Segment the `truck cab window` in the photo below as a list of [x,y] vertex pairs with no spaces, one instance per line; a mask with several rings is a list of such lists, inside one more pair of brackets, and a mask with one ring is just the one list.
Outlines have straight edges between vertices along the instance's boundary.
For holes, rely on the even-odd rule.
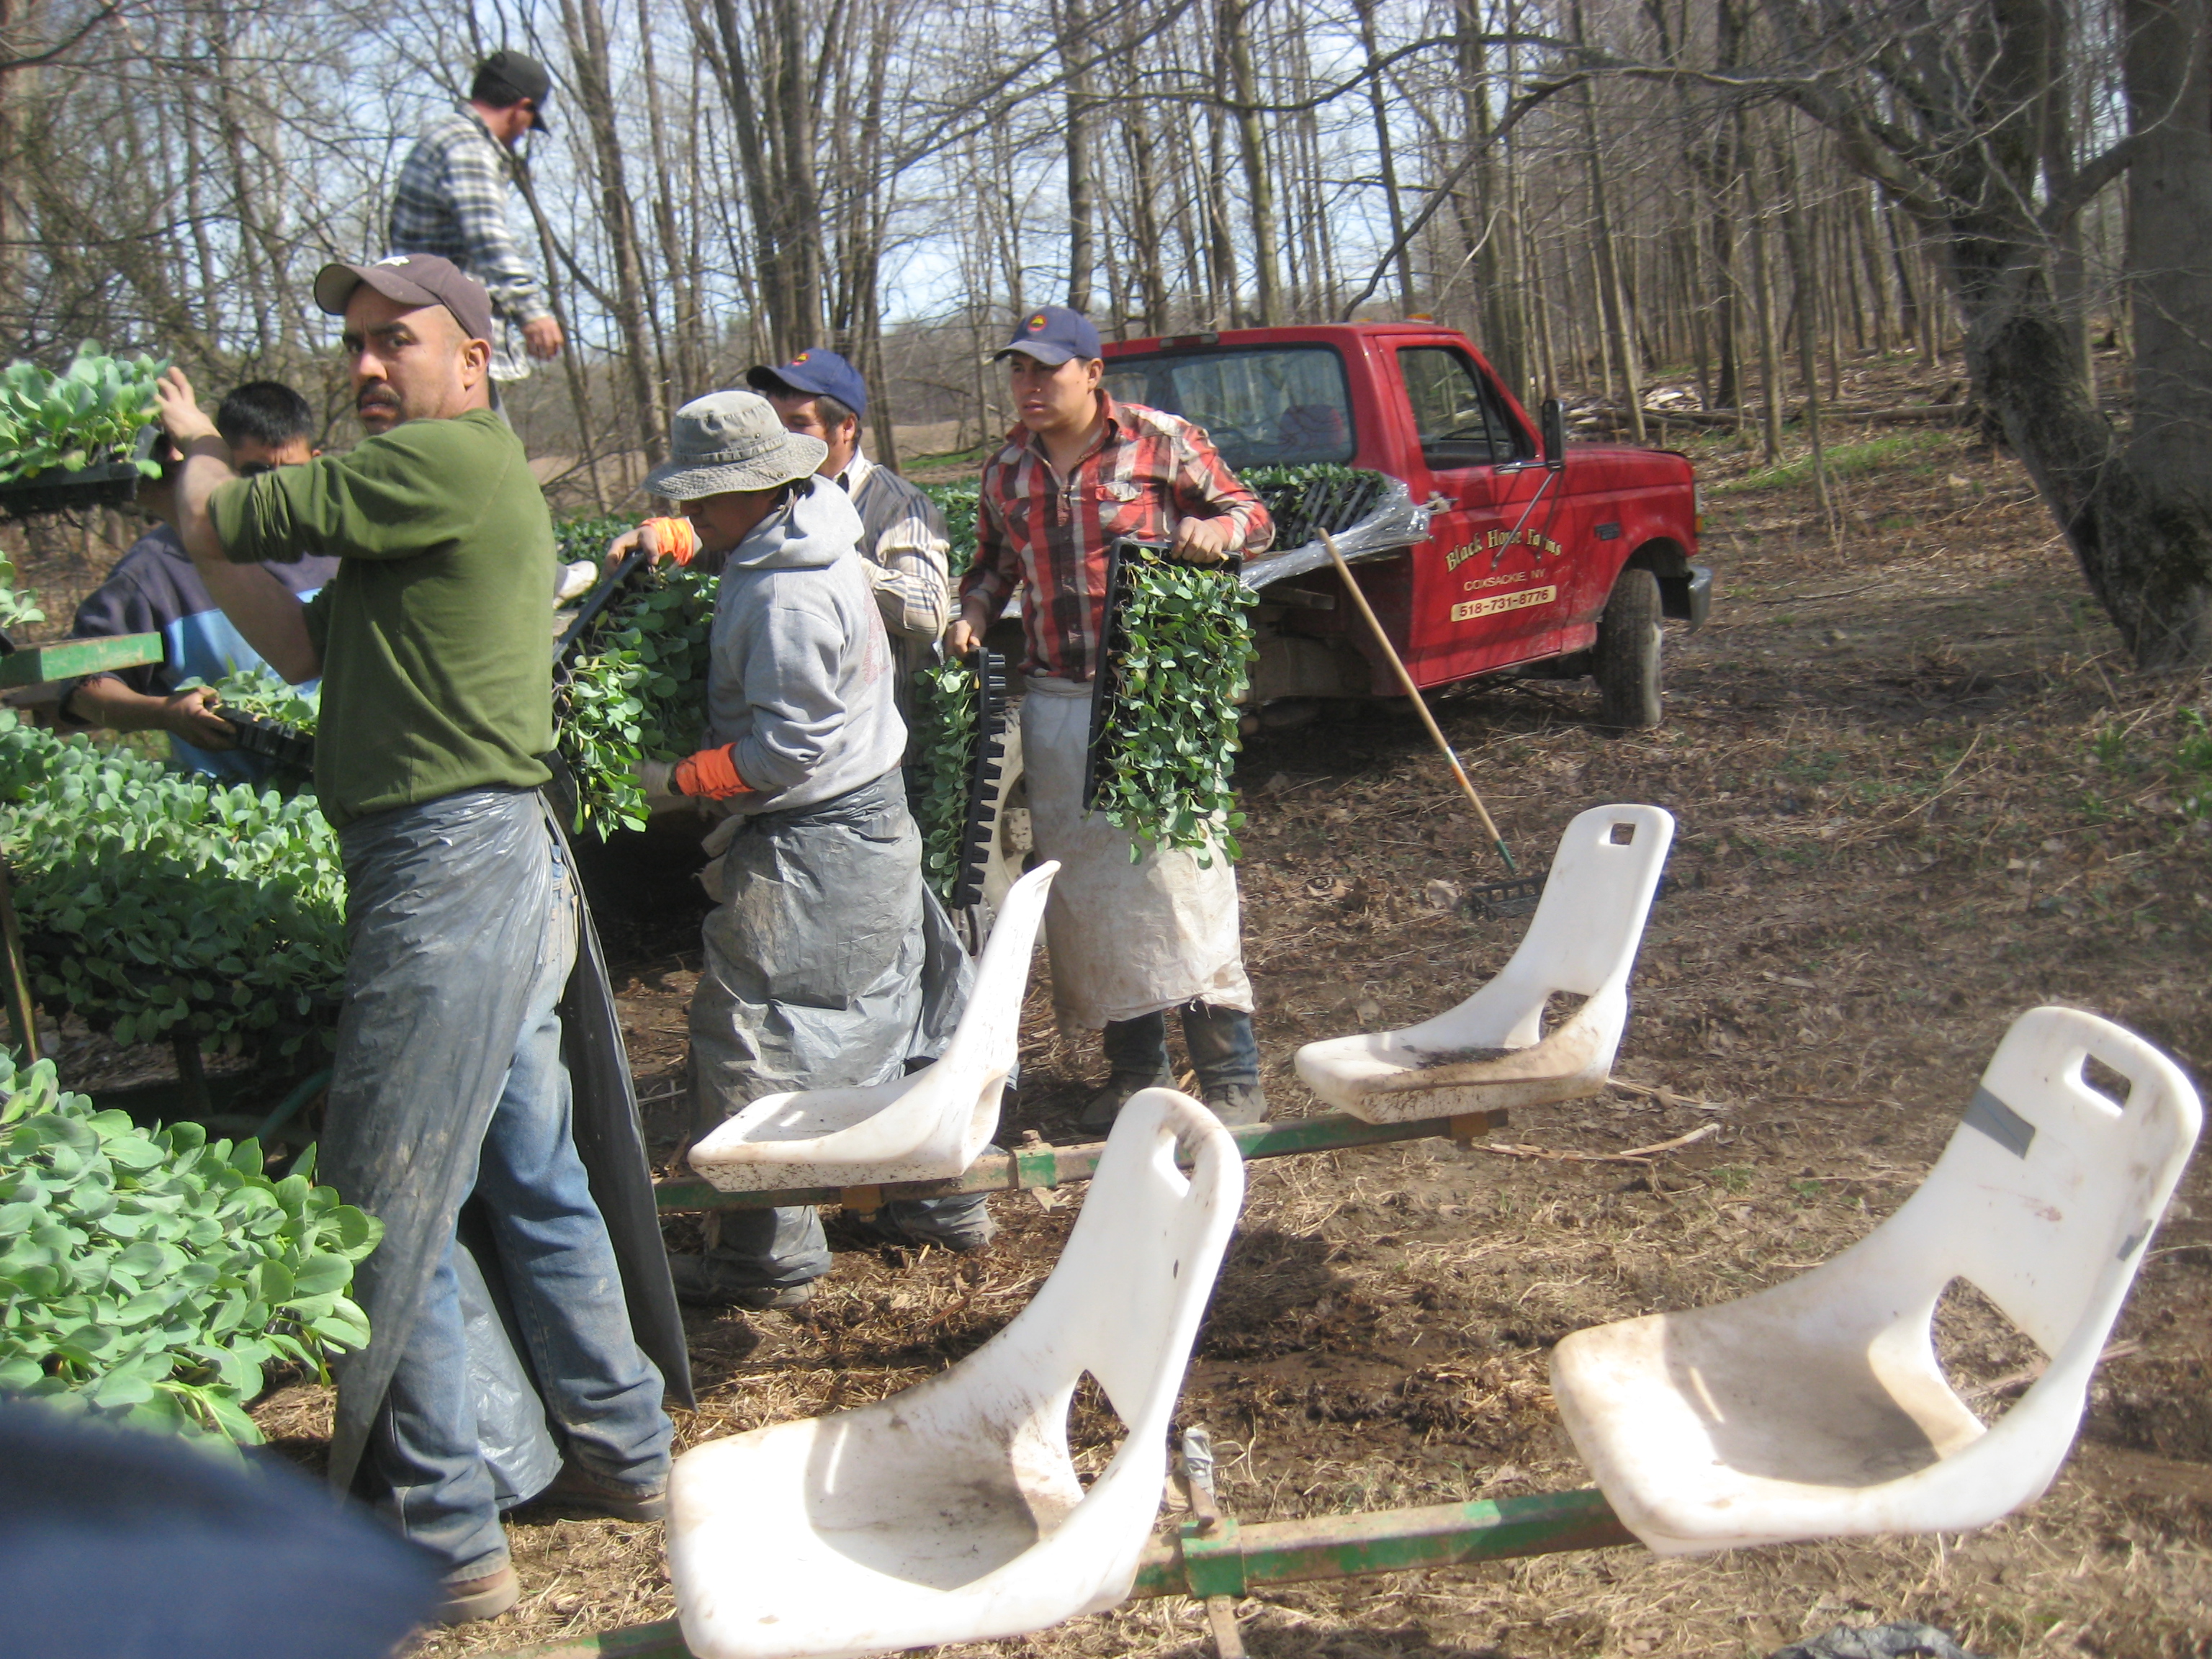
[[1115,399],[1141,404],[1183,416],[1205,429],[1231,468],[1351,461],[1357,450],[1357,436],[1342,361],[1334,349],[1323,346],[1267,346],[1239,350],[1177,351],[1139,357],[1116,356],[1109,360],[1105,388]]
[[1416,426],[1424,463],[1433,471],[1499,465],[1517,459],[1514,429],[1471,360],[1455,349],[1437,346],[1402,348],[1397,355]]

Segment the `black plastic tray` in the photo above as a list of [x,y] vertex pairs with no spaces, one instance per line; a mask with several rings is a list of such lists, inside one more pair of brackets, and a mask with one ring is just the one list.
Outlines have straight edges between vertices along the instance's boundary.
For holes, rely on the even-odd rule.
[[996,838],[999,785],[1001,779],[1010,682],[1004,657],[980,647],[972,661],[977,688],[976,719],[972,738],[967,809],[963,824],[950,908],[955,911],[981,902],[985,876]]
[[63,511],[128,507],[135,500],[142,477],[135,461],[126,460],[71,471],[48,470],[31,479],[0,484],[0,514],[17,519]]
[[314,737],[299,729],[241,711],[218,708],[218,715],[234,728],[239,750],[271,761],[306,776],[312,776],[314,763]]

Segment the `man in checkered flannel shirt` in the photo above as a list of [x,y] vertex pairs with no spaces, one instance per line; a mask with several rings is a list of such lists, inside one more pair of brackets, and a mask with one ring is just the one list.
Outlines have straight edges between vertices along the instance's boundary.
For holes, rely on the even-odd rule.
[[1100,337],[1085,317],[1058,306],[1030,313],[1002,353],[1020,422],[981,475],[975,560],[960,584],[961,611],[946,635],[949,650],[965,655],[1018,588],[1024,594],[1026,692],[1021,712],[1024,763],[1036,854],[1062,865],[1049,898],[1046,927],[1055,1006],[1064,1025],[1100,1030],[1111,1076],[1082,1114],[1084,1128],[1103,1131],[1137,1090],[1170,1082],[1164,1012],[1179,1009],[1187,1051],[1206,1104],[1231,1125],[1265,1120],[1249,984],[1242,962],[1238,895],[1232,866],[1220,855],[1201,866],[1190,849],[1153,847],[1133,860],[1130,836],[1082,807],[1091,697],[1103,634],[1106,562],[1110,543],[1121,538],[1170,545],[1172,556],[1200,565],[1265,550],[1273,532],[1267,508],[1224,465],[1205,432],[1176,415],[1114,399],[1105,390]]
[[488,291],[503,338],[494,342],[493,382],[520,380],[531,373],[526,357],[550,361],[562,350],[563,334],[508,225],[507,209],[509,173],[506,156],[532,129],[547,130],[544,111],[551,81],[544,65],[521,53],[503,50],[483,60],[476,71],[469,102],[427,127],[402,168],[388,219],[387,252],[440,255],[480,281]]

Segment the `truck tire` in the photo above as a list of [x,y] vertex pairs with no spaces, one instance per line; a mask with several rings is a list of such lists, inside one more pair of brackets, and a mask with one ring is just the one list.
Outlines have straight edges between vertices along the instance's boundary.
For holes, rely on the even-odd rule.
[[1662,601],[1657,579],[1650,570],[1631,567],[1620,570],[1599,622],[1591,670],[1600,693],[1600,720],[1605,726],[1620,729],[1644,729],[1659,726],[1664,712],[1661,689]]

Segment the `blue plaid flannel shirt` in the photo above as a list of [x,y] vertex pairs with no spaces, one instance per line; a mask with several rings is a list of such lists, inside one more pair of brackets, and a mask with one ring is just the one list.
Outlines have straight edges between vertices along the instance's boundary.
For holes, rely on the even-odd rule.
[[428,127],[403,165],[388,220],[387,252],[441,255],[485,283],[504,338],[494,342],[493,374],[498,380],[526,379],[531,369],[518,332],[523,325],[550,313],[538,280],[525,261],[507,221],[508,173],[496,142],[475,112],[465,107]]

